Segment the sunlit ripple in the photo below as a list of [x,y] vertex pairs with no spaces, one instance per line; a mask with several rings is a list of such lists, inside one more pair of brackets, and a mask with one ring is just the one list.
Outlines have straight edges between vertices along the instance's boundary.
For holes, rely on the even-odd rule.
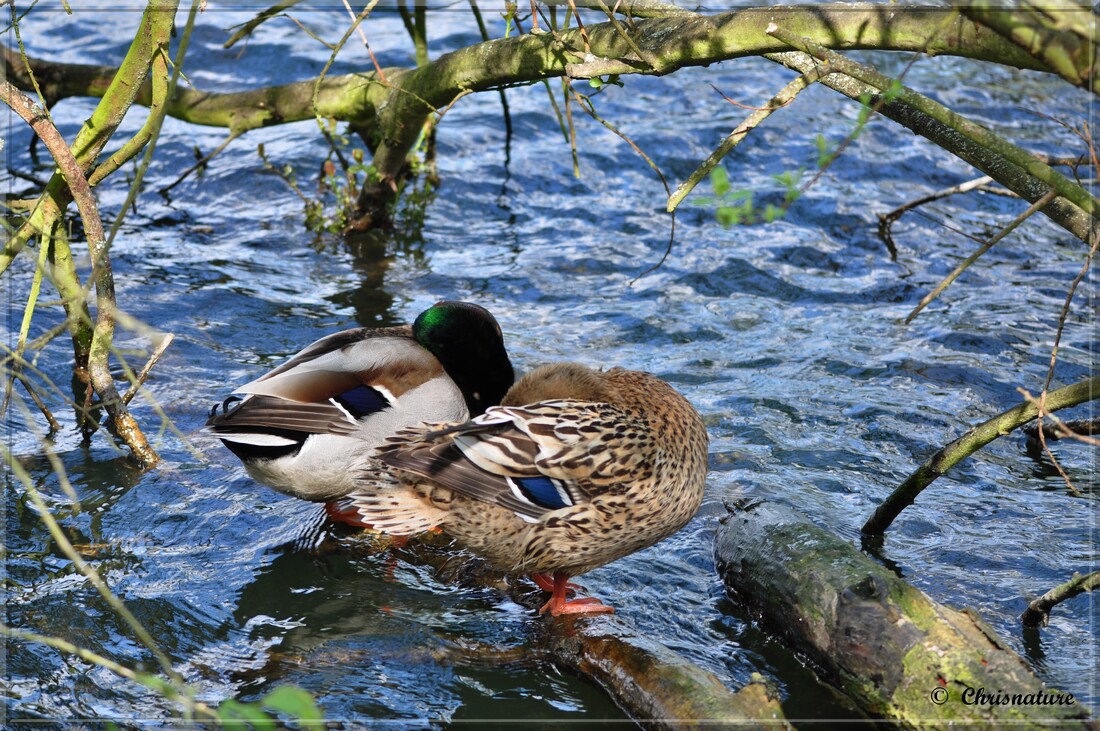
[[[421,239],[384,246],[382,265],[331,238],[316,243],[301,227],[301,203],[278,177],[263,173],[255,144],[308,181],[326,150],[313,121],[252,132],[163,199],[146,193],[113,248],[121,306],[177,339],[151,376],[148,389],[187,435],[196,433],[211,405],[313,339],[347,326],[405,321],[441,297],[476,299],[496,312],[520,370],[563,359],[652,370],[680,388],[702,412],[711,434],[711,471],[704,508],[688,527],[665,542],[577,579],[646,636],[670,646],[736,686],[755,671],[776,675],[792,716],[813,706],[795,661],[726,600],[712,563],[714,524],[724,501],[746,498],[780,500],[858,546],[858,528],[881,499],[944,442],[1019,400],[1017,385],[1036,391],[1046,373],[1051,333],[1082,250],[1042,220],[1029,221],[1027,241],[1005,242],[907,328],[899,321],[973,246],[918,215],[898,222],[896,264],[875,235],[875,213],[966,178],[973,171],[914,136],[876,120],[781,224],[723,229],[699,191],[678,212],[676,245],[662,268],[642,275],[665,251],[669,230],[663,190],[644,162],[604,128],[578,115],[582,179],[577,180],[542,86],[508,91],[516,131],[508,170],[497,96],[471,95],[452,108],[439,131],[441,189],[428,208]],[[547,666],[471,659],[463,644],[523,650],[539,617],[492,592],[451,585],[401,557],[331,537],[316,505],[295,502],[255,484],[215,440],[198,436],[193,456],[170,431],[154,439],[169,465],[142,475],[96,438],[88,448],[69,427],[55,445],[85,507],[77,515],[27,438],[17,448],[78,547],[147,625],[204,699],[256,698],[283,682],[307,687],[332,719],[402,719],[412,729],[430,719],[614,717],[623,714],[585,682]],[[1087,523],[1095,514],[1095,462],[1069,444],[1055,448],[1085,496],[1073,497],[1047,465],[1030,461],[1017,438],[987,448],[933,484],[887,535],[883,552],[905,577],[943,603],[973,607],[1050,682],[1094,706],[1090,648],[1079,639],[1092,618],[1086,602],[1059,606],[1037,652],[1027,650],[1016,619],[1026,602],[1097,560]],[[678,182],[743,116],[709,86],[748,103],[764,101],[785,79],[768,62],[750,59],[608,89],[597,101]],[[8,561],[10,619],[134,662],[150,660],[9,490]],[[173,710],[156,695],[43,648],[15,646],[8,663],[12,707],[29,716],[169,717]],[[825,114],[855,122],[855,108],[816,88],[763,126],[727,160],[732,178],[767,202],[781,193],[771,175],[815,164],[813,137]],[[981,76],[993,83],[976,100],[955,99],[1028,139],[1044,124],[1019,106],[1047,107],[1051,87],[1036,76],[941,58],[912,67],[912,84],[942,89],[944,75]],[[293,54],[303,79],[316,72],[329,54],[283,17],[191,78],[209,91],[258,82],[273,62]],[[60,62],[120,57],[138,17],[85,13],[44,28],[32,12],[23,31],[33,50]],[[223,139],[224,132],[168,121],[146,188],[159,189]],[[933,216],[978,227],[1016,214],[1015,204],[989,195],[932,205]],[[1075,312],[1065,336],[1060,377],[1066,383],[1092,371],[1094,330]],[[384,62],[405,64],[399,19],[389,14],[370,38]],[[73,99],[54,110],[63,132],[71,136],[95,105]],[[471,35],[468,15],[444,14],[432,43]],[[58,383],[68,383],[67,349],[60,345],[43,353],[42,364]],[[203,43],[213,48],[222,26],[248,19],[244,11],[204,19]],[[122,204],[126,187],[110,180],[97,190],[107,211]],[[330,35],[342,32],[345,19],[316,12],[310,19]],[[1070,135],[1055,128],[1042,143],[1072,150]],[[160,424],[155,410],[138,400],[134,410],[143,424]],[[1063,94],[1066,113],[1083,112],[1087,95]],[[15,128],[10,149],[26,149],[27,131]],[[74,43],[77,20],[98,34]],[[342,71],[358,67],[363,58],[341,56]],[[825,136],[836,144],[847,130],[834,127]]]

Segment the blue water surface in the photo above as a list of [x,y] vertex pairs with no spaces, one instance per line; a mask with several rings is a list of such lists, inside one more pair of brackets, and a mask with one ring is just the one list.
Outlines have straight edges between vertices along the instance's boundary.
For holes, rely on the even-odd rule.
[[[164,460],[155,470],[138,472],[103,433],[84,444],[67,404],[71,347],[62,336],[39,353],[35,371],[57,385],[48,402],[65,427],[44,450],[42,419],[17,388],[6,429],[7,443],[74,543],[145,625],[205,703],[256,699],[283,683],[307,688],[330,719],[405,729],[483,719],[624,719],[623,711],[591,684],[544,661],[489,658],[469,648],[525,648],[542,618],[491,591],[449,585],[423,567],[325,523],[320,507],[278,495],[252,481],[219,442],[199,433],[211,405],[323,334],[353,326],[403,323],[440,298],[477,301],[494,311],[520,370],[563,359],[653,371],[685,393],[710,429],[710,470],[704,507],[686,529],[661,544],[586,574],[580,582],[640,630],[738,687],[757,671],[777,684],[788,716],[795,720],[846,714],[797,659],[727,597],[715,572],[711,543],[724,502],[744,498],[783,501],[857,545],[860,526],[893,488],[945,442],[1042,388],[1067,291],[1084,264],[1085,247],[1048,220],[1034,217],[988,253],[909,326],[902,319],[960,261],[1025,207],[1017,200],[982,192],[937,201],[895,224],[896,261],[877,234],[878,214],[979,173],[886,119],[874,119],[780,222],[723,228],[706,183],[680,207],[673,249],[659,268],[672,228],[661,181],[625,141],[573,107],[579,177],[549,98],[562,102],[560,80],[507,90],[513,134],[507,138],[498,93],[467,95],[448,112],[438,132],[439,190],[421,211],[405,210],[395,231],[350,241],[306,231],[302,200],[256,153],[261,142],[273,166],[292,166],[304,194],[313,196],[327,147],[313,120],[249,132],[164,196],[157,193],[224,140],[227,131],[166,120],[143,190],[111,250],[122,318],[116,342],[132,367],[140,367],[160,333],[176,337],[132,408]],[[1025,634],[1017,618],[1030,599],[1096,564],[1096,448],[1069,442],[1052,447],[1074,490],[1046,458],[1028,457],[1022,436],[1000,439],[934,483],[888,532],[879,555],[942,604],[975,609],[1043,680],[1097,709],[1097,608],[1087,595],[1057,607],[1047,628]],[[683,180],[748,113],[720,96],[760,106],[792,76],[764,59],[745,59],[660,77],[626,77],[597,96],[598,110],[652,158],[673,186]],[[5,598],[8,625],[66,639],[128,665],[156,663],[50,538],[19,481],[5,485]],[[297,24],[334,42],[348,26],[341,4],[303,5],[265,23],[249,40],[223,50],[226,33],[268,4],[212,4],[198,20],[184,70],[188,82],[205,91],[224,92],[315,77],[331,53]],[[1034,150],[1078,156],[1084,143],[1045,114],[1079,126],[1095,101],[1051,76],[943,57],[920,59],[906,73],[906,82]],[[42,645],[8,642],[3,688],[8,721],[104,719],[167,725],[178,711],[158,694]],[[818,133],[833,150],[855,127],[859,107],[825,88],[811,88],[763,123],[724,161],[734,188],[751,190],[759,204],[782,201],[781,172],[816,169]],[[140,21],[140,6],[74,4],[72,15],[42,2],[20,24],[27,52],[56,62],[116,64]],[[1096,277],[1089,272],[1078,287],[1061,337],[1055,387],[1096,373]],[[438,4],[427,15],[433,56],[479,39],[468,5]],[[372,48],[383,66],[415,63],[401,20],[388,8],[364,25]],[[10,117],[3,138],[9,167],[44,179],[51,173],[44,150],[31,159],[28,128]],[[35,258],[23,254],[7,274],[6,342],[14,346]],[[65,99],[51,112],[69,139],[95,108],[92,99]],[[134,167],[127,166],[97,190],[107,220],[118,216]],[[330,73],[371,68],[361,42],[354,35]],[[53,304],[36,312],[32,338],[62,322]],[[145,110],[133,110],[111,144],[112,150],[141,127]],[[852,54],[898,74],[909,58]],[[57,459],[81,503],[75,510],[49,458]],[[505,32],[498,7],[482,4],[493,35]],[[8,173],[7,191],[30,196],[34,186]],[[88,256],[79,237],[74,244],[85,276]]]

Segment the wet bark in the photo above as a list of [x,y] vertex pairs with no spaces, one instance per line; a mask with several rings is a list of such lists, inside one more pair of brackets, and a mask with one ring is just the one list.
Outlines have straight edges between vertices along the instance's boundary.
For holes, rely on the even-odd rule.
[[[344,120],[373,130],[375,182],[360,195],[358,216],[375,223],[385,221],[407,169],[406,162],[427,117],[444,109],[462,94],[561,77],[582,78],[612,74],[666,74],[688,66],[701,66],[728,59],[786,51],[790,47],[765,32],[771,22],[832,48],[911,51],[964,56],[1031,69],[1048,70],[1044,63],[1012,42],[961,15],[947,16],[942,8],[844,4],[797,7],[750,8],[708,15],[660,9],[659,3],[629,3],[626,11],[666,16],[589,24],[583,33],[576,29],[487,41],[451,52],[415,69],[384,69],[385,81],[375,71],[235,93],[217,94],[181,89],[168,102],[168,113],[186,121],[227,127],[236,134],[262,126],[318,117]],[[70,95],[98,95],[111,69],[89,66],[65,66],[32,60],[32,66],[46,82],[42,89],[50,101]],[[12,83],[25,88],[23,65],[9,63]],[[149,96],[143,89],[139,101]]]
[[[48,118],[47,114],[6,80],[0,81],[0,97],[18,114],[23,117],[49,149],[58,167],[25,223],[9,239],[0,255],[0,272],[32,237],[50,245],[51,278],[62,297],[74,346],[74,371],[93,388],[109,415],[111,428],[125,442],[138,462],[149,467],[159,459],[117,392],[109,362],[115,327],[115,289],[109,253],[109,241],[103,229],[91,186],[94,175],[92,168],[110,138],[118,128],[143,84],[162,93],[150,96],[150,105],[166,92],[166,83],[154,84],[150,76],[167,79],[166,51],[178,0],[151,0],[127,55],[109,83],[102,88],[101,101],[69,147]],[[91,279],[96,291],[96,316],[92,318],[66,237],[55,235],[65,209],[75,199],[85,227],[92,261]],[[139,151],[143,144],[129,144],[102,164],[115,169]],[[27,69],[19,55],[7,51],[6,71],[16,82]]]
[[868,713],[911,729],[960,724],[1010,724],[1012,728],[1057,724],[1059,729],[1095,728],[1086,709],[1066,695],[1044,686],[1019,656],[1009,649],[977,615],[940,605],[833,534],[814,525],[791,508],[765,503],[731,512],[717,532],[715,548],[718,570],[731,596],[748,607],[794,651],[808,657],[823,675]]
[[627,714],[647,729],[682,729],[735,726],[739,729],[789,729],[774,692],[763,682],[753,682],[736,691],[728,690],[716,676],[655,641],[642,637],[625,621],[614,617],[586,618],[569,616],[556,618],[547,617],[538,639],[556,664],[584,675],[610,695]]
[[[754,681],[736,691],[728,689],[717,676],[657,642],[643,636],[624,619],[614,616],[544,616],[540,619],[529,648],[532,654],[588,678],[609,695],[630,717],[647,729],[739,728],[778,731],[789,728],[774,692],[761,681]],[[532,590],[524,579],[508,580],[467,555],[438,550],[432,543],[448,542],[443,537],[432,540],[411,542],[405,550],[412,561],[433,566],[441,581],[490,588],[534,611],[546,601],[546,594]]]

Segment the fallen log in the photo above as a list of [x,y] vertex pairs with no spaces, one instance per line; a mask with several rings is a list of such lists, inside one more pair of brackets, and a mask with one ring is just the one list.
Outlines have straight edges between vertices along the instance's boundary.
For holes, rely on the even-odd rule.
[[[536,630],[530,634],[528,648],[530,659],[547,661],[587,678],[604,691],[632,719],[644,728],[659,731],[718,727],[768,731],[790,730],[774,692],[759,678],[736,691],[727,688],[717,676],[657,642],[643,636],[626,621],[613,615],[544,617],[535,622]],[[456,551],[445,536],[428,536],[394,549],[402,558],[415,564],[432,566],[438,579],[448,583],[492,589],[534,612],[545,602],[546,596],[524,580],[507,579],[470,555]]]
[[715,548],[717,567],[731,597],[759,615],[762,624],[782,638],[792,650],[809,658],[823,675],[870,715],[892,720],[902,728],[925,728],[951,724],[1001,724],[1014,728],[1056,724],[1059,729],[1100,729],[1088,719],[1088,711],[1069,694],[1046,687],[977,615],[940,605],[835,535],[810,523],[794,510],[774,503],[760,503],[729,512],[716,534]]
[[713,673],[691,663],[667,647],[638,635],[626,622],[614,617],[573,617],[548,618],[537,642],[556,664],[584,675],[608,693],[631,718],[647,729],[686,729],[735,726],[739,729],[781,730],[791,728],[785,721],[776,696],[762,679],[754,681],[735,692],[727,689]]

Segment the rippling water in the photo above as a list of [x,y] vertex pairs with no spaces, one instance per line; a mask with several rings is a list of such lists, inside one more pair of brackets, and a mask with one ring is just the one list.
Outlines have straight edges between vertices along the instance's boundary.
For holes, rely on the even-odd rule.
[[[295,683],[313,692],[329,718],[435,720],[623,717],[601,692],[545,663],[488,662],[464,649],[480,644],[523,648],[538,617],[490,593],[442,584],[426,570],[324,525],[319,509],[255,485],[221,445],[198,434],[210,404],[320,336],[344,327],[404,322],[439,298],[475,300],[495,312],[521,369],[562,358],[650,370],[672,382],[701,410],[711,433],[711,470],[705,507],[688,527],[665,543],[587,574],[581,582],[641,629],[737,686],[759,671],[776,680],[792,719],[842,713],[799,663],[726,599],[714,571],[710,544],[722,501],[743,496],[784,501],[854,542],[871,510],[926,457],[972,425],[1020,400],[1015,388],[1041,389],[1059,311],[1082,262],[1083,247],[1046,220],[1032,220],[990,252],[908,328],[900,321],[919,299],[977,245],[938,222],[987,236],[1021,210],[1020,203],[984,193],[940,202],[899,222],[896,263],[876,234],[876,213],[973,175],[965,165],[885,120],[874,121],[783,221],[767,226],[722,228],[711,205],[689,198],[678,216],[675,247],[663,267],[643,275],[662,256],[670,229],[661,184],[625,143],[588,118],[576,117],[581,178],[571,177],[571,159],[541,85],[508,91],[515,136],[506,140],[497,94],[464,97],[449,113],[439,131],[440,188],[419,231],[349,243],[304,231],[301,203],[280,179],[264,171],[255,149],[261,141],[275,165],[293,164],[308,192],[325,151],[313,121],[249,133],[164,198],[155,193],[223,139],[223,132],[167,121],[143,195],[113,248],[120,305],[155,330],[177,336],[134,410],[166,461],[153,472],[138,474],[101,435],[83,446],[64,405],[53,404],[67,426],[53,446],[82,503],[75,512],[24,418],[16,413],[6,436],[78,545],[208,701],[257,698],[280,683]],[[1028,458],[1021,438],[1009,436],[934,483],[888,532],[881,554],[938,602],[975,608],[1050,683],[1096,708],[1096,609],[1083,597],[1056,608],[1049,628],[1025,637],[1016,619],[1029,599],[1096,563],[1096,451],[1064,443],[1054,450],[1082,494],[1072,495],[1049,463]],[[746,113],[724,102],[710,85],[747,104],[762,104],[788,77],[766,61],[750,59],[653,79],[630,79],[598,96],[601,111],[653,157],[672,181],[680,181]],[[6,487],[7,622],[65,638],[127,663],[154,663],[52,543],[19,487]],[[1081,142],[1032,110],[1083,119],[1091,99],[1043,76],[951,59],[924,59],[911,68],[906,80],[1046,153],[1079,154]],[[10,718],[164,718],[172,711],[160,697],[55,651],[16,643],[8,645],[5,697]],[[206,91],[237,89],[317,74],[328,55],[286,18],[272,20],[245,46],[223,52],[224,29],[252,16],[212,6],[199,21],[187,78]],[[817,130],[835,146],[855,124],[856,108],[825,89],[813,89],[763,124],[727,161],[731,179],[765,203],[783,196],[772,175],[815,164]],[[140,13],[33,10],[22,28],[30,53],[58,61],[110,63],[121,57]],[[1095,371],[1095,279],[1083,281],[1063,336],[1056,382],[1070,383]],[[477,39],[467,10],[431,13],[433,54]],[[367,30],[383,65],[410,63],[399,19],[384,13]],[[24,256],[9,279],[8,340],[13,343],[32,263]],[[16,168],[45,178],[49,166],[28,162],[28,131],[12,122],[5,147]],[[343,11],[302,9],[294,16],[330,39],[343,32]],[[55,383],[67,385],[69,355],[62,338],[43,352],[38,365]],[[66,100],[53,113],[70,135],[95,106],[88,100]],[[122,173],[99,193],[111,216],[126,194]],[[149,341],[125,331],[118,342],[140,364]],[[362,51],[349,46],[334,74],[365,66]],[[45,309],[33,326],[39,334],[60,320]],[[883,68],[900,71],[899,59],[874,55]],[[179,432],[164,427],[154,401]]]

